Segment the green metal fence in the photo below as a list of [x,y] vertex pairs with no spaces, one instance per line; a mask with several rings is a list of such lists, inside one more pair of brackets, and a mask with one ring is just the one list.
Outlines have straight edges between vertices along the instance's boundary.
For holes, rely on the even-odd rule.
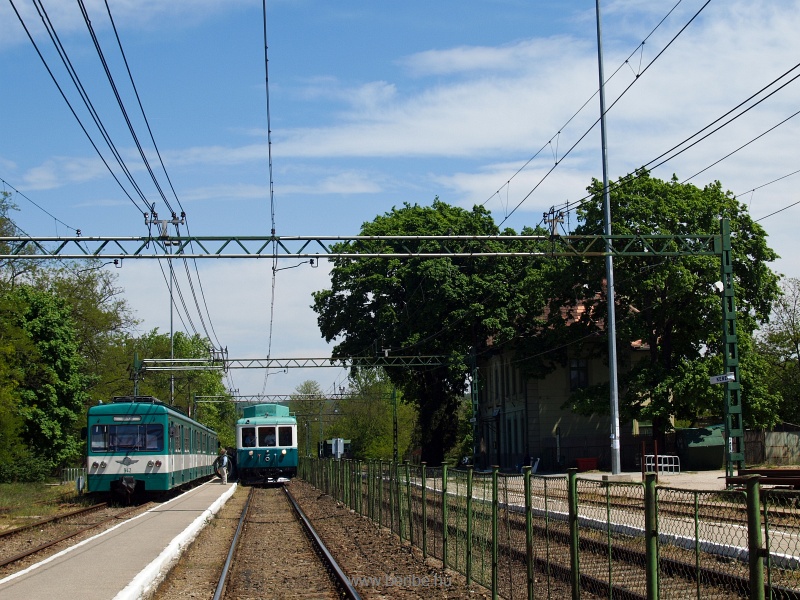
[[652,473],[641,483],[602,481],[580,478],[573,469],[565,476],[534,476],[527,467],[521,475],[412,465],[401,463],[322,460],[311,458],[300,461],[300,477],[422,550],[423,555],[440,559],[445,566],[466,575],[467,580],[489,588],[495,598],[576,598],[669,599],[751,598],[755,599],[800,598],[800,491],[761,488],[755,475],[744,488],[713,491],[696,491],[658,486]]

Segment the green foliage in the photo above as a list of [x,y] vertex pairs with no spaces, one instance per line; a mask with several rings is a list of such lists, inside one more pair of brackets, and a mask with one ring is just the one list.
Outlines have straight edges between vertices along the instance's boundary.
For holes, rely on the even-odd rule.
[[326,426],[326,438],[339,437],[351,440],[351,451],[354,458],[362,460],[392,460],[394,455],[394,412],[393,403],[396,403],[397,417],[397,452],[398,460],[410,459],[411,442],[417,416],[415,407],[404,400],[401,393],[394,389],[383,369],[362,369],[350,378],[350,387],[345,397],[336,402],[337,413],[330,426]]
[[[339,340],[333,351],[334,357],[372,356],[388,352],[392,355],[432,355],[444,357],[441,366],[387,371],[388,378],[419,411],[419,429],[423,460],[440,465],[445,451],[456,442],[457,423],[452,417],[464,392],[469,355],[513,338],[516,332],[515,325],[526,313],[538,291],[527,296],[517,292],[519,282],[526,280],[532,271],[531,258],[475,257],[468,260],[449,257],[389,259],[385,258],[337,259],[331,275],[331,288],[314,293],[314,307],[322,335],[328,341]],[[498,235],[498,229],[485,209],[477,206],[470,211],[450,206],[437,199],[428,207],[406,204],[362,225],[360,234],[366,236],[433,235]],[[368,242],[344,243],[336,247],[337,252],[401,253],[406,251],[399,241],[373,240]],[[491,244],[468,240],[454,243],[450,250],[498,250]],[[535,249],[532,245],[519,242],[518,248]],[[422,244],[423,252],[438,247]]]
[[52,294],[26,285],[20,285],[6,293],[7,306],[11,310],[3,316],[7,324],[24,332],[27,342],[18,344],[13,366],[19,375],[16,393],[18,401],[17,413],[22,422],[20,434],[31,453],[50,462],[51,467],[75,460],[81,455],[81,446],[77,434],[77,426],[87,399],[85,390],[87,385],[83,359],[78,350],[75,326],[66,303]]
[[782,287],[784,294],[774,301],[770,323],[763,328],[756,340],[756,352],[763,364],[763,380],[765,387],[778,396],[781,420],[787,422],[796,424],[800,423],[800,279],[790,278],[784,281]]
[[[216,370],[189,370],[175,373],[163,371],[145,372],[139,383],[139,395],[147,395],[156,397],[164,402],[173,404],[188,414],[196,416],[199,421],[218,432],[222,446],[235,446],[235,431],[236,413],[234,404],[223,382],[223,372]],[[141,360],[155,358],[171,358],[171,344],[169,335],[155,329],[137,339],[128,341],[127,353],[131,358],[136,352]],[[188,359],[209,359],[211,355],[211,343],[198,335],[190,336],[177,331],[172,338],[174,357]],[[193,404],[194,396],[217,396],[221,402],[199,404],[196,409]],[[171,386],[174,385],[174,393],[171,400]]]
[[474,444],[474,428],[470,420],[472,416],[472,401],[470,395],[463,395],[457,413],[458,425],[457,442],[446,455],[446,460],[448,464],[456,466],[462,465],[462,461],[466,457],[471,460],[473,458]]
[[6,484],[11,483],[42,483],[49,480],[53,469],[52,461],[42,457],[28,454],[24,454],[8,462],[0,462],[0,483]]
[[[710,286],[720,278],[719,257],[691,256],[652,258],[631,256],[614,258],[618,347],[626,354],[631,342],[640,340],[646,343],[645,357],[620,376],[620,408],[624,416],[651,419],[658,430],[668,428],[668,418],[691,419],[712,412],[720,412],[719,390],[714,390],[706,378],[718,367],[721,342],[720,298]],[[613,234],[719,234],[721,216],[730,220],[738,332],[746,355],[747,338],[769,314],[771,303],[779,295],[778,277],[767,265],[778,257],[766,244],[766,232],[748,216],[746,208],[716,182],[701,189],[689,184],[653,179],[644,171],[621,179],[611,190]],[[569,338],[589,340],[587,352],[608,352],[603,318],[606,313],[604,262],[572,260],[564,262],[556,297],[561,306],[569,302],[586,307],[576,326],[569,325]],[[589,188],[593,199],[582,207],[576,235],[597,234],[603,232],[602,184],[595,180]],[[586,412],[608,412],[608,396],[598,387],[574,396],[573,408]],[[768,412],[771,395],[754,385],[748,390],[753,396],[751,410],[745,416],[761,423],[775,420]],[[753,375],[760,371],[756,356],[750,353],[747,365]]]

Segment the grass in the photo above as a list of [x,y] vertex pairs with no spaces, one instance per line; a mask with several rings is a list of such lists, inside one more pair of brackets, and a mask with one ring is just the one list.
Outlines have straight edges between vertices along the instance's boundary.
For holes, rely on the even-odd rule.
[[13,483],[9,484],[0,484],[0,529],[7,529],[17,527],[37,519],[51,516],[64,509],[61,505],[65,502],[72,502],[76,499],[75,485],[71,483],[63,485],[56,483]]

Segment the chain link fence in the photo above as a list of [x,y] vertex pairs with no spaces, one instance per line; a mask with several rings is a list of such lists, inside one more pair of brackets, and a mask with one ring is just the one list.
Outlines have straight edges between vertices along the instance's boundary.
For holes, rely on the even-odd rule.
[[534,476],[527,467],[522,474],[473,471],[402,463],[323,460],[312,458],[301,460],[300,477],[422,550],[424,556],[439,559],[447,567],[464,574],[469,582],[489,587],[494,597],[558,599],[571,598],[689,599],[734,598],[800,598],[800,491],[762,488],[757,477],[748,480],[745,488],[710,491],[684,490],[657,485],[652,473],[641,484],[579,478],[573,469],[565,476]]

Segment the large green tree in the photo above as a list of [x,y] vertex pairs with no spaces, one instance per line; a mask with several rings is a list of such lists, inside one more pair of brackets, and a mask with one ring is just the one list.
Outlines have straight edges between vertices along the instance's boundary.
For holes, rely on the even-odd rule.
[[[465,387],[470,355],[515,336],[515,322],[525,310],[516,285],[529,272],[531,260],[526,258],[476,257],[464,260],[448,257],[430,258],[416,256],[402,259],[379,258],[334,259],[330,289],[315,292],[313,308],[318,314],[318,325],[326,341],[336,340],[333,357],[434,355],[443,357],[442,365],[387,370],[388,379],[419,409],[419,437],[422,447],[422,458],[432,464],[441,464],[445,452],[456,442],[457,421],[454,417]],[[489,213],[480,206],[470,211],[451,206],[436,199],[431,206],[404,205],[363,224],[360,235],[367,236],[436,235],[496,235],[500,233]],[[335,248],[336,252],[405,253],[402,242],[375,241],[344,243]],[[450,250],[486,248],[475,242],[452,243]],[[436,246],[423,244],[423,252]]]
[[[721,389],[710,386],[708,376],[721,366],[721,299],[712,286],[720,277],[720,258],[711,256],[636,257],[628,256],[614,259],[618,355],[626,358],[631,342],[644,341],[645,359],[623,367],[620,377],[620,409],[625,416],[651,420],[657,431],[668,430],[670,417],[689,420],[723,413]],[[779,294],[778,277],[768,265],[778,257],[767,244],[767,232],[748,215],[747,208],[716,181],[702,188],[676,180],[664,181],[653,178],[645,170],[620,179],[610,190],[612,234],[719,234],[721,217],[730,220],[734,282],[743,381],[757,376],[761,368],[756,356],[751,356],[750,334],[769,317],[771,305]],[[564,340],[581,338],[584,351],[607,351],[605,268],[602,260],[563,260],[562,272],[552,284],[554,297],[560,306],[583,307],[572,315],[575,322],[565,327],[563,316],[552,310],[551,321],[561,320],[560,330],[572,330]],[[575,231],[576,235],[603,234],[602,184],[596,180],[587,188],[592,197],[577,211],[580,224]],[[764,412],[775,398],[762,386],[751,380],[743,399],[745,421],[770,419]],[[586,412],[608,412],[608,384],[590,388],[573,396],[573,407]]]
[[81,445],[78,434],[79,424],[87,401],[86,390],[88,383],[83,360],[78,348],[77,330],[68,307],[64,300],[52,294],[27,285],[20,285],[5,294],[7,312],[3,316],[10,326],[22,331],[25,336],[16,346],[16,354],[10,366],[18,372],[16,395],[19,403],[18,413],[22,421],[21,437],[31,453],[49,462],[53,466],[62,465],[74,460],[81,454]]

